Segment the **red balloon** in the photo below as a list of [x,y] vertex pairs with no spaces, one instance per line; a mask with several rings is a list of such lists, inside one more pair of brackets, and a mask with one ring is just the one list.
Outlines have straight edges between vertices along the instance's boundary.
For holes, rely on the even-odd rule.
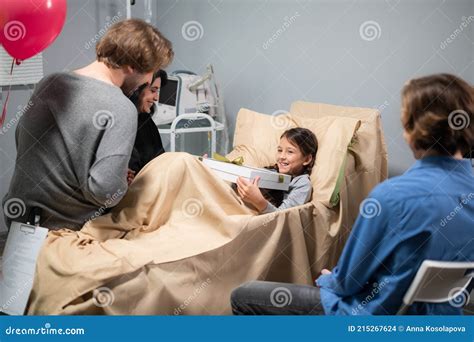
[[66,0],[0,0],[0,42],[8,53],[13,57],[20,60],[24,60],[33,56],[39,53],[45,49],[54,41],[61,31],[65,21],[66,15]]

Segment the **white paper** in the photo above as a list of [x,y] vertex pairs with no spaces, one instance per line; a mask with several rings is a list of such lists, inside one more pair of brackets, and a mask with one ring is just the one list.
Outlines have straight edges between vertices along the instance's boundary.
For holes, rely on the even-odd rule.
[[10,229],[6,243],[1,263],[2,267],[0,274],[0,311],[10,315],[23,315],[25,310],[32,287],[37,259],[39,251],[48,233],[48,229],[15,222],[13,222]]

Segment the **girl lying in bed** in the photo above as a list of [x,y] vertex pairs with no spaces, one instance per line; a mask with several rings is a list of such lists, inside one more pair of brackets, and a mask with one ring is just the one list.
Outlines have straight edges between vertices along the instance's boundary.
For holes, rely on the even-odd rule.
[[258,187],[259,177],[256,177],[253,181],[249,181],[241,177],[237,180],[237,191],[242,199],[253,206],[261,213],[269,213],[274,211],[281,210],[304,204],[310,200],[312,192],[312,185],[310,179],[311,170],[314,164],[318,146],[316,137],[313,132],[308,129],[302,128],[293,128],[284,132],[280,138],[280,142],[277,151],[277,164],[269,168],[281,173],[290,175],[293,177],[288,191],[266,191],[262,194],[262,190]]
[[[195,157],[187,153],[164,153],[149,162],[134,179],[122,200],[108,213],[87,222],[79,232],[65,230],[50,232],[39,255],[35,275],[35,282],[29,302],[28,314],[107,314],[120,312],[141,314],[158,313],[173,314],[173,308],[181,302],[180,298],[193,289],[192,280],[203,271],[206,278],[212,268],[213,272],[234,272],[231,263],[239,269],[240,265],[267,254],[256,254],[247,260],[241,247],[255,234],[246,229],[261,227],[265,223],[266,233],[279,229],[289,229],[287,222],[264,220],[253,217],[254,211],[242,203],[238,195],[223,181],[216,181],[216,174]],[[262,194],[258,188],[258,180],[250,183],[239,180],[239,195],[250,202],[256,198],[260,211],[281,209],[302,204],[309,200],[311,193],[309,175],[313,166],[317,148],[316,137],[309,131],[299,128],[285,132],[281,138],[276,167],[278,171],[294,176],[289,191],[284,193],[281,205],[273,207],[265,200],[261,200]],[[132,300],[105,305],[98,305],[96,291],[99,287],[111,289],[117,298],[128,298],[133,293]],[[183,269],[183,277],[168,276],[177,268],[167,268],[170,263],[191,260]],[[234,261],[222,267],[224,249]],[[232,281],[225,286],[216,288],[223,294],[228,294]],[[219,302],[210,306],[216,312],[222,312]],[[152,292],[152,299],[142,300],[144,292]],[[239,279],[251,279],[245,274],[238,274]],[[254,253],[256,246],[245,249],[249,253]],[[257,269],[259,274],[266,274],[266,269]],[[231,249],[219,248],[233,244]],[[155,291],[147,291],[150,285]],[[178,288],[178,292],[170,291]]]

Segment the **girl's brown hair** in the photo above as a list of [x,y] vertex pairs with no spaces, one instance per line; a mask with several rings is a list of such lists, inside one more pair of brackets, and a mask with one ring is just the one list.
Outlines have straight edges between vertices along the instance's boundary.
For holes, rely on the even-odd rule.
[[306,165],[303,173],[309,174],[310,175],[315,162],[316,155],[318,148],[318,144],[317,139],[315,135],[311,130],[305,128],[297,127],[286,131],[281,135],[280,139],[285,138],[300,149],[302,153],[305,157],[311,154],[312,158],[310,164]]
[[447,74],[437,74],[411,80],[405,85],[402,91],[402,124],[411,141],[414,148],[420,150],[434,150],[441,155],[454,155],[458,150],[464,155],[470,153],[474,143],[474,125],[473,121],[474,105],[474,90],[467,82],[453,75]]
[[[305,128],[297,127],[298,128],[293,128],[286,131],[280,136],[280,139],[285,138],[300,149],[304,157],[311,155],[312,159],[310,163],[306,165],[304,169],[303,174],[311,174],[315,161],[316,155],[318,148],[318,144],[317,139],[314,133],[310,130]],[[272,169],[278,171],[278,166],[277,164],[267,167],[266,168]]]
[[96,50],[97,60],[103,62],[108,66],[112,68],[119,68],[126,65],[131,67],[140,73],[148,73],[165,67],[172,61],[174,54],[171,42],[162,35],[156,28],[142,20],[136,19],[129,19],[117,23],[111,26],[96,46]]

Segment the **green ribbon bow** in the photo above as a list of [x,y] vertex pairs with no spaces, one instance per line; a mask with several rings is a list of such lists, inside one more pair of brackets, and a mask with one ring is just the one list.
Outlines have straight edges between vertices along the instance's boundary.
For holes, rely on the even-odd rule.
[[237,165],[242,166],[244,161],[243,157],[241,156],[238,157],[233,160],[229,160],[229,159],[217,153],[213,153],[212,158],[213,156],[213,159],[223,162],[230,163]]

